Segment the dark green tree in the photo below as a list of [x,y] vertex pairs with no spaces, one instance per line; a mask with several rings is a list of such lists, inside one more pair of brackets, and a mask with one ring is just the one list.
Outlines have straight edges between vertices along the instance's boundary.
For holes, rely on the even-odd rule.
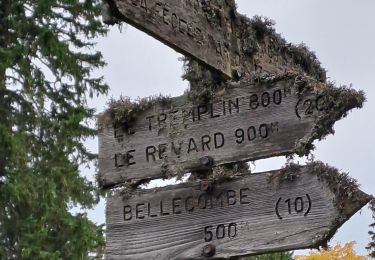
[[93,77],[92,72],[105,64],[100,53],[93,49],[95,37],[107,34],[100,20],[100,0],[0,0],[0,259],[86,259],[98,252],[104,243],[102,229],[90,222],[84,214],[72,214],[69,210],[73,205],[85,209],[93,207],[98,200],[95,185],[79,174],[79,166],[88,164],[97,158],[82,145],[85,138],[95,136],[96,131],[89,126],[95,111],[87,106],[87,98],[107,92],[107,87],[102,77]]

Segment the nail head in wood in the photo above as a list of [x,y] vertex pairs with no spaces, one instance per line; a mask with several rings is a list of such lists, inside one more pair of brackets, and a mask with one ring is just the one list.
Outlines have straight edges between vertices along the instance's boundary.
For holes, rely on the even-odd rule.
[[211,190],[212,186],[212,184],[208,181],[202,181],[201,184],[201,191],[207,192]]
[[215,255],[216,251],[216,247],[213,245],[210,244],[205,246],[204,245],[202,255],[205,257],[211,257]]
[[200,161],[201,165],[205,167],[211,167],[213,164],[213,158],[208,156],[206,156],[200,159]]

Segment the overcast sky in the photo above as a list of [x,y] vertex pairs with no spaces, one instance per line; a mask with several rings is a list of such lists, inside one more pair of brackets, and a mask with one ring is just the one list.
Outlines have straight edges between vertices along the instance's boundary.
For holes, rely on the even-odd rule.
[[[375,194],[375,176],[373,172],[375,139],[373,131],[375,127],[375,90],[373,86],[375,81],[375,0],[351,0],[237,0],[239,12],[251,17],[257,14],[271,18],[276,21],[276,29],[288,42],[297,43],[303,42],[315,52],[328,73],[328,77],[338,84],[352,84],[353,88],[365,90],[368,100],[363,109],[354,111],[346,118],[335,124],[336,134],[316,144],[315,155],[317,159],[350,173],[351,176],[357,179],[366,193]],[[111,88],[108,97],[101,97],[93,100],[92,104],[99,112],[104,110],[110,97],[117,98],[121,94],[134,98],[147,96],[160,93],[173,96],[181,95],[187,87],[187,82],[181,81],[182,63],[178,59],[181,55],[150,37],[130,26],[123,27],[121,33],[116,25],[106,38],[100,39],[98,47],[103,53],[108,65],[102,72]],[[366,207],[343,226],[332,240],[343,243],[354,240],[357,242],[356,249],[358,253],[366,254],[365,247],[369,241],[368,226],[371,222],[371,213]],[[285,161],[282,157],[256,163],[256,171],[279,169]],[[97,223],[105,222],[104,202],[88,215]],[[93,151],[97,151],[97,140],[87,143]],[[90,171],[91,177],[95,173]]]

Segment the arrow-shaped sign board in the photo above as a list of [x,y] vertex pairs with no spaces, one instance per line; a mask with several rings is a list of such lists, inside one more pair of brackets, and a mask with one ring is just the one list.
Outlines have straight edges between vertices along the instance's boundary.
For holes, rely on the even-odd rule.
[[111,11],[117,13],[116,17],[122,21],[132,25],[159,40],[182,54],[193,57],[201,61],[231,78],[232,76],[232,61],[238,60],[234,53],[232,46],[232,20],[229,15],[233,10],[233,5],[228,5],[226,1],[220,1],[221,5],[215,6],[209,1],[187,0],[115,0],[106,2],[111,2],[111,8],[117,11]]
[[[294,78],[289,80],[277,80],[271,83],[244,83],[234,88],[228,87],[224,93],[218,95],[211,102],[196,106],[187,101],[186,97],[175,98],[170,106],[155,105],[138,114],[134,122],[121,124],[113,128],[111,124],[99,126],[99,179],[102,186],[108,187],[134,179],[138,180],[161,178],[202,168],[202,158],[212,158],[213,166],[234,162],[254,160],[262,158],[288,154],[303,150],[305,146],[309,146],[313,140],[321,138],[327,126],[331,125],[350,109],[356,106],[360,106],[362,102],[349,102],[343,98],[357,100],[359,94],[354,91],[346,89],[342,90],[329,88],[319,84],[315,86],[311,82],[302,89]],[[130,125],[131,131],[125,127]],[[203,160],[205,165],[208,160]],[[105,114],[101,117],[109,116]]]
[[208,259],[205,257],[224,258],[251,254],[316,247],[323,244],[330,239],[338,228],[372,198],[360,191],[353,181],[348,180],[345,174],[341,174],[334,169],[320,163],[314,163],[304,167],[292,167],[277,171],[249,175],[221,184],[214,185],[207,191],[202,191],[200,184],[183,184],[176,186],[136,192],[123,198],[115,196],[108,199],[106,212],[107,226],[107,242],[106,249],[107,259]]

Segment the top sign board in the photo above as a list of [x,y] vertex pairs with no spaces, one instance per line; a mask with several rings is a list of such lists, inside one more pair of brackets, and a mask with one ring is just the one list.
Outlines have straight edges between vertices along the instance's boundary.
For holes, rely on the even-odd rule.
[[113,0],[114,3],[120,15],[120,19],[143,31],[179,52],[185,55],[194,57],[231,78],[232,72],[232,61],[237,59],[232,50],[232,20],[229,16],[233,6],[226,4],[232,1],[221,1],[223,6],[214,6],[210,1],[190,0],[179,0],[175,1],[157,0]]
[[[339,103],[341,107],[331,110],[332,104],[340,95],[321,94],[312,86],[306,87],[306,91],[301,94],[293,79],[287,80],[283,79],[272,83],[244,83],[240,86],[232,88],[228,87],[224,94],[218,96],[208,104],[194,105],[187,101],[187,97],[174,98],[171,105],[167,107],[156,105],[138,114],[136,120],[130,124],[132,131],[127,132],[123,126],[99,126],[99,179],[102,187],[109,187],[133,179],[137,180],[163,178],[167,172],[174,174],[203,169],[202,158],[213,158],[213,166],[242,161],[246,161],[287,154],[294,153],[299,146],[309,144],[312,140],[319,139],[322,135],[316,127],[324,116],[329,118],[328,124],[332,124],[341,117],[339,113],[344,113],[351,109],[343,102]],[[336,93],[349,97],[356,94],[336,89]],[[315,83],[320,87],[325,87],[320,83]]]

